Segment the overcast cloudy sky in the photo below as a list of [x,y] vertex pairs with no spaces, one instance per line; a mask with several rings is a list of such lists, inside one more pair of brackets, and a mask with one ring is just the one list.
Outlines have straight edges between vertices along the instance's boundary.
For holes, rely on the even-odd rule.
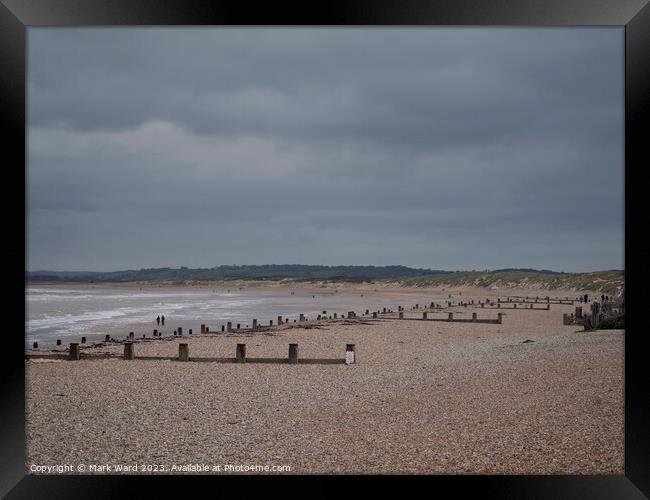
[[572,271],[623,268],[624,213],[623,202],[623,28],[466,29],[109,29],[29,28],[28,37],[28,269],[107,270],[134,268],[276,263],[405,265],[449,270],[524,267]]

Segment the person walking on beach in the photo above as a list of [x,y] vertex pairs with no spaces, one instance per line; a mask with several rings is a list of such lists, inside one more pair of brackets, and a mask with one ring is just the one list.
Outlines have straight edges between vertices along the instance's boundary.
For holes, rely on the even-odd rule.
[[157,321],[157,325],[160,326],[160,316],[158,316],[156,320]]
[[165,323],[165,317],[166,316],[162,315],[161,320],[163,327]]

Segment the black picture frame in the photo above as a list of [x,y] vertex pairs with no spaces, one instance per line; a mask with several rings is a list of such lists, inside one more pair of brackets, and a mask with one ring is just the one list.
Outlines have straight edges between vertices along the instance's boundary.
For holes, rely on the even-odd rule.
[[[367,491],[370,486],[381,485],[390,477],[404,494],[413,483],[433,494],[451,486],[456,493],[474,492],[489,498],[643,498],[650,493],[650,420],[647,363],[636,298],[647,275],[648,261],[642,246],[632,244],[634,225],[642,226],[640,174],[650,164],[647,125],[650,121],[650,7],[647,0],[517,0],[449,0],[445,1],[349,0],[342,2],[305,2],[294,5],[269,2],[256,5],[241,1],[161,0],[0,0],[0,89],[3,149],[13,160],[4,164],[6,173],[13,173],[14,179],[5,185],[5,214],[14,215],[20,202],[26,208],[25,181],[26,138],[25,104],[26,28],[32,26],[173,25],[263,25],[267,26],[322,25],[589,26],[620,26],[625,28],[625,236],[626,321],[625,344],[625,475],[618,476],[358,476],[277,476],[273,477],[197,476],[170,477],[88,476],[33,476],[25,473],[25,451],[24,338],[14,334],[25,325],[15,312],[25,310],[24,296],[18,297],[19,281],[24,285],[24,249],[7,237],[9,252],[19,262],[5,271],[16,291],[12,292],[5,334],[1,366],[2,406],[0,421],[0,493],[8,498],[109,498],[134,495],[161,483],[169,494],[176,488],[181,495],[195,491],[196,480],[216,494],[231,488],[248,498],[250,486],[265,487],[266,494],[281,490],[283,495],[334,496]],[[26,237],[26,219],[14,216],[16,241]]]

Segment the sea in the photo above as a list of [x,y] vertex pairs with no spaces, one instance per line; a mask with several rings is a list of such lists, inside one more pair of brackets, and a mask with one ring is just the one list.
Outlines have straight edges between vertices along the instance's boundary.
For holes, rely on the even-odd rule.
[[102,337],[105,332],[113,332],[123,326],[125,335],[137,325],[136,336],[151,335],[153,328],[163,329],[156,324],[156,317],[164,315],[166,331],[182,326],[185,332],[192,327],[197,334],[202,323],[214,331],[227,322],[250,326],[254,317],[262,325],[268,325],[271,319],[276,323],[278,314],[293,321],[302,313],[310,319],[316,319],[317,315],[327,310],[327,315],[342,314],[353,311],[360,315],[365,309],[378,310],[384,307],[396,308],[396,297],[370,293],[339,293],[331,288],[324,291],[273,289],[212,290],[208,289],[169,288],[107,287],[87,285],[52,285],[36,284],[26,286],[26,323],[25,346],[32,346],[35,341],[41,346],[55,345],[58,338],[65,345],[70,342],[77,342],[83,335],[90,339]]

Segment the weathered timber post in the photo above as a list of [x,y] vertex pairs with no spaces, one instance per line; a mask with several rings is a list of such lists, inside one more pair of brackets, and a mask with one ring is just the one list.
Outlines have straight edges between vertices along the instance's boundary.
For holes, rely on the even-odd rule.
[[475,312],[473,313],[472,314],[472,321],[476,321],[477,319],[477,313]]
[[403,319],[404,316],[403,315],[404,313],[403,312],[399,312],[399,319]]
[[481,308],[484,308],[484,303],[481,303]]
[[134,332],[129,332],[129,339],[134,339]]
[[273,326],[273,320],[270,320],[269,326]]
[[299,317],[299,321],[301,322],[305,321],[305,317],[303,313],[301,313]]
[[[205,333],[210,333],[209,328],[210,327],[206,326],[205,331]],[[223,325],[222,328],[223,330]]]
[[453,321],[453,314],[454,313],[450,312],[448,314],[448,321]]
[[501,308],[501,305],[499,301],[497,304],[497,308]]
[[232,322],[227,322],[227,332],[231,332],[232,330]]
[[180,343],[179,345],[179,349],[178,360],[184,362],[189,361],[189,351],[188,344],[186,343]]
[[189,329],[189,334],[192,335],[192,329]]
[[237,330],[240,330],[241,329],[241,325],[239,322],[237,325]]
[[277,322],[278,326],[283,324],[283,320],[282,316],[278,316],[277,318]]
[[512,308],[516,309],[517,308],[517,304],[515,303],[514,302],[514,307]]
[[182,327],[178,327],[177,332],[178,330],[178,335],[181,336],[182,336]]
[[355,364],[356,362],[356,351],[355,344],[347,344],[346,347],[346,352],[345,363],[349,365],[350,364]]
[[200,329],[200,331],[202,334],[205,333],[205,324],[201,324]]
[[237,344],[236,349],[236,362],[241,363],[245,363],[246,357],[246,344]]
[[225,330],[225,325],[221,325],[221,332],[224,332]]
[[498,313],[497,318],[499,324],[502,324],[502,319],[503,313]]
[[80,347],[79,343],[70,343],[70,346],[68,359],[71,360],[79,360],[80,358]]
[[372,315],[373,319],[376,319],[377,317],[377,312],[373,312]]
[[427,312],[423,312],[422,314],[422,318],[423,320],[427,320]]
[[533,309],[533,305],[535,304],[531,303],[530,305],[530,309]]
[[133,360],[134,358],[134,346],[132,342],[128,342],[124,343],[124,359],[127,360]]
[[154,337],[158,336],[158,330],[156,329],[153,330],[153,335]]
[[253,329],[257,329],[257,319],[253,319],[252,326]]
[[298,362],[298,344],[289,344],[289,363],[292,364],[297,364]]
[[550,310],[550,303],[546,305],[546,310]]

